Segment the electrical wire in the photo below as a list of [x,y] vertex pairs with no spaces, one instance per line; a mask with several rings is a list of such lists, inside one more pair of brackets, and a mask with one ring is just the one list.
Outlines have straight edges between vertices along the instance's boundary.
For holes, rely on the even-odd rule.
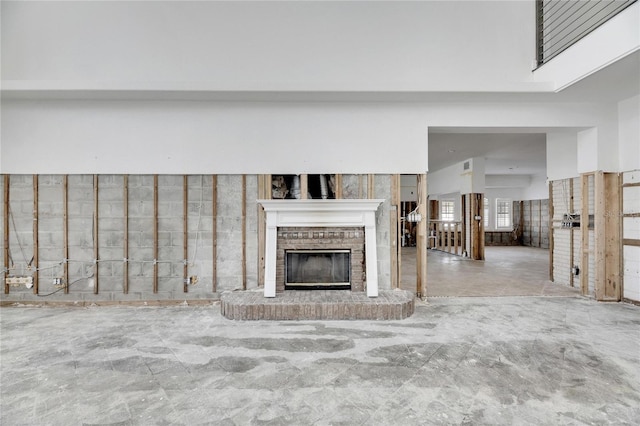
[[11,219],[11,220],[15,235],[17,241],[22,255],[25,263],[28,266],[30,266],[30,262],[29,261],[28,262],[25,254],[24,249],[21,243],[15,222],[14,216],[10,204],[8,206],[8,212]]
[[47,297],[55,294],[63,290],[80,281],[89,279],[93,277],[93,275],[91,275],[91,276],[79,278],[72,282],[64,286],[63,286],[56,290],[50,293],[46,294],[37,294],[38,297]]

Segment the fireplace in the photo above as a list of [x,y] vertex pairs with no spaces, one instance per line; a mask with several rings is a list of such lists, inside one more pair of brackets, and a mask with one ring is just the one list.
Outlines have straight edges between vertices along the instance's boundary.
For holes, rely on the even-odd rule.
[[285,289],[351,289],[350,273],[351,269],[350,260],[350,250],[287,250],[284,257],[285,263],[284,273],[285,283]]
[[[378,297],[376,230],[375,212],[383,200],[257,200],[264,208],[266,216],[265,263],[265,297],[275,297],[277,292],[282,292],[293,287],[312,288],[335,285],[342,286],[353,291],[366,291],[369,297]],[[313,270],[316,275],[315,282],[300,282],[299,276],[295,276],[295,283],[287,281],[286,270],[290,265],[289,254],[297,253],[298,261],[303,256],[308,256],[311,252],[315,252],[313,263],[306,266],[305,276]],[[334,282],[327,282],[333,266],[340,263],[345,264],[347,257],[349,266],[347,275],[342,273],[339,281],[337,277]],[[341,255],[326,256],[329,252],[346,253]],[[348,275],[348,281],[343,278]]]

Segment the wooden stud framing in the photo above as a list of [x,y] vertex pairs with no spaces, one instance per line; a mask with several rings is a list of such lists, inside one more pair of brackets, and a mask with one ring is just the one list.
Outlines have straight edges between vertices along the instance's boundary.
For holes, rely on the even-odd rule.
[[364,190],[363,185],[364,187],[363,179],[363,175],[358,175],[358,199],[362,199],[363,197]]
[[367,178],[367,198],[371,199],[375,198],[375,175],[373,174],[369,174]]
[[128,175],[123,175],[123,219],[124,221],[123,226],[124,230],[123,253],[124,258],[123,265],[123,293],[128,295],[129,287],[129,236],[128,238],[129,223],[128,219],[129,213],[129,207],[128,203],[129,199],[128,192]]
[[391,288],[399,288],[400,284],[400,255],[399,250],[401,245],[399,241],[400,232],[399,227],[400,188],[400,175],[391,175],[391,204],[392,212],[390,215],[390,232],[391,266]]
[[619,175],[615,173],[606,173],[599,171],[594,174],[594,195],[595,207],[594,211],[595,233],[595,291],[597,300],[606,301],[619,301],[621,297],[620,272],[620,186]]
[[554,259],[553,255],[554,251],[554,232],[553,221],[554,213],[553,190],[553,183],[551,180],[548,184],[549,200],[549,204],[548,208],[549,214],[549,219],[548,223],[549,229],[549,280],[554,283],[554,276],[553,272],[554,266]]
[[153,192],[154,196],[153,205],[154,214],[153,221],[153,254],[154,258],[153,265],[153,293],[158,293],[158,256],[159,252],[158,235],[158,175],[154,175],[154,187]]
[[[247,195],[246,180],[246,175],[242,174],[242,221],[241,225],[242,233],[242,289],[245,290],[247,289],[247,263],[246,248],[247,236],[246,231],[247,217],[246,219],[247,204],[246,199]],[[303,193],[307,194],[307,185],[302,186],[302,178],[301,181],[301,189]],[[305,184],[307,179],[304,179]]]
[[99,232],[98,222],[99,224],[99,210],[98,212],[99,204],[99,182],[98,175],[94,173],[93,178],[94,202],[93,229],[93,240],[94,262],[94,295],[99,293]]
[[338,199],[342,199],[343,197],[343,179],[342,174],[335,174],[335,198]]
[[10,287],[6,280],[6,279],[9,274],[9,270],[10,266],[9,261],[10,257],[9,255],[10,251],[9,246],[9,218],[10,196],[10,175],[6,174],[5,173],[3,181],[4,198],[3,215],[4,254],[3,252],[4,260],[4,267],[3,280],[5,284],[4,287],[4,293],[9,295]]
[[[569,228],[570,238],[570,243],[569,241],[570,249],[570,261],[569,265],[570,269],[570,286],[575,288],[575,276],[572,271],[575,264],[575,259],[574,250],[575,252],[574,234],[575,232],[573,227]],[[569,201],[570,205],[568,207],[570,215],[575,212],[574,199],[574,179],[570,177],[569,182],[570,186]]]
[[188,279],[189,275],[188,262],[188,198],[188,176],[183,174],[183,292],[186,293],[188,292],[188,287],[189,283]]
[[[308,175],[306,174],[301,174],[300,177],[300,199],[308,199]],[[243,188],[245,188],[244,184],[245,180],[244,179],[243,181]],[[243,179],[247,178],[243,177]]]
[[581,174],[581,220],[580,224],[581,240],[581,248],[582,254],[580,279],[581,291],[582,295],[588,295],[589,289],[589,209],[589,189],[588,174]]
[[[264,208],[259,204],[257,205],[258,215],[258,286],[262,287],[264,286],[265,272],[265,261],[266,239],[266,218]],[[272,192],[271,189],[271,175],[267,174],[268,175],[258,175],[258,190],[259,198],[264,199],[271,199]]]
[[63,258],[64,256],[63,265],[64,293],[67,294],[69,293],[69,270],[68,266],[69,250],[69,232],[68,209],[68,175],[64,175],[63,178]]
[[39,273],[38,269],[39,265],[39,228],[38,223],[39,209],[39,205],[38,201],[39,197],[39,179],[37,174],[33,174],[33,179],[33,258],[32,262],[34,268],[33,281],[33,294],[38,294],[39,290]]
[[418,223],[416,235],[417,256],[416,263],[417,269],[416,274],[417,278],[416,283],[416,293],[418,298],[426,298],[427,294],[427,237],[426,232],[427,222],[426,218],[428,214],[427,205],[427,178],[426,174],[417,174],[417,196],[418,212],[422,215],[423,219]]
[[212,240],[212,292],[215,293],[217,292],[217,175],[212,175]]

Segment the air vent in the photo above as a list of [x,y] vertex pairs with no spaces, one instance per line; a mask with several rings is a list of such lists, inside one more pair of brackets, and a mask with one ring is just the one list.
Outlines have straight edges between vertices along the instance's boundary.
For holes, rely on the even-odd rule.
[[471,162],[468,161],[464,162],[463,169],[465,170],[469,170],[470,168],[470,163]]

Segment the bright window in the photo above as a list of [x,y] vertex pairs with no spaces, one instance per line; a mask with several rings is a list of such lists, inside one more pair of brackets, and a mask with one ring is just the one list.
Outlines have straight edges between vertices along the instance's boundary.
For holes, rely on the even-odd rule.
[[440,219],[443,221],[454,221],[454,202],[451,200],[443,200],[440,204]]
[[488,198],[484,198],[484,226],[485,228],[489,228],[489,200]]
[[512,218],[512,201],[507,199],[496,199],[496,228],[511,228]]

